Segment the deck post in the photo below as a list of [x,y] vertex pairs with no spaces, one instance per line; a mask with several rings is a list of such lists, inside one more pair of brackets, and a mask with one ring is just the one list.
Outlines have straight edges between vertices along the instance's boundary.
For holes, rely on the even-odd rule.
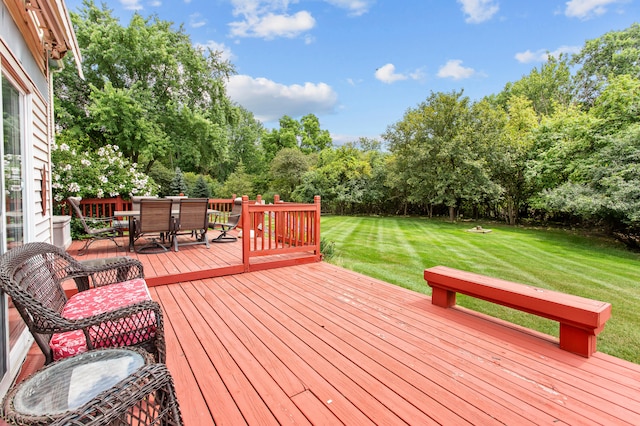
[[315,253],[318,258],[321,258],[321,243],[320,245],[321,237],[320,227],[321,211],[321,197],[317,194],[314,198],[314,203],[316,207],[314,217],[314,241],[316,246]]
[[242,231],[244,235],[242,239],[242,253],[244,272],[249,272],[250,268],[250,245],[251,241],[250,234],[251,225],[249,209],[249,199],[247,195],[243,195],[242,198],[241,222]]

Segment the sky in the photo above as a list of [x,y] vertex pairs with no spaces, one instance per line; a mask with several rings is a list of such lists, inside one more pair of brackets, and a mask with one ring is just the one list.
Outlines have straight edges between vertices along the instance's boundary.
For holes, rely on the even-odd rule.
[[[268,0],[110,0],[105,2],[123,26],[127,26],[133,13],[148,17],[152,15],[174,23],[174,30],[182,25],[194,45],[207,46],[218,51],[234,65],[236,72],[227,83],[227,92],[231,99],[248,110],[268,128],[277,128],[279,119],[285,115],[298,119],[310,112],[318,117],[321,128],[330,132],[336,146],[362,137],[379,139],[388,127],[400,121],[407,110],[416,107],[433,93],[460,91],[474,101],[501,91],[508,82],[515,82],[543,65],[548,54],[577,53],[588,40],[599,38],[607,32],[624,30],[640,19],[640,0]],[[82,0],[65,0],[70,12],[77,12],[82,5]]]

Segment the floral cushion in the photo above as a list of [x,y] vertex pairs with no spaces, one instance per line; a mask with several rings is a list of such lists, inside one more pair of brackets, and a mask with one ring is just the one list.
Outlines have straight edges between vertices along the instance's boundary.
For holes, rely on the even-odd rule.
[[[76,294],[69,299],[63,309],[62,316],[68,319],[82,319],[98,314],[115,310],[115,309],[151,299],[145,280],[140,278],[123,282],[90,289]],[[139,313],[129,318],[118,319],[113,325],[114,329],[125,330],[125,334],[113,335],[110,342],[104,342],[99,346],[112,346],[135,345],[152,337],[156,329],[155,319],[153,315],[149,316]],[[56,360],[84,352],[88,350],[85,336],[82,330],[74,330],[69,332],[55,333],[50,340],[50,346],[53,352],[53,359]],[[88,330],[91,336],[97,336],[97,327]]]

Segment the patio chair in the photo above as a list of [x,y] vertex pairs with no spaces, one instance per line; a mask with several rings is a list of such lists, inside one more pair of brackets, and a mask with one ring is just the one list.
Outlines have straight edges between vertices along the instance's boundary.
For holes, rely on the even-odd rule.
[[[144,278],[143,267],[138,260],[127,257],[116,258],[112,261],[99,266],[87,266],[73,258],[64,250],[48,243],[39,242],[25,244],[8,251],[0,257],[0,289],[11,297],[12,301],[44,355],[47,363],[96,348],[130,346],[138,346],[153,354],[157,362],[164,362],[166,352],[164,336],[162,311],[158,303],[151,300]],[[79,292],[68,298],[64,286],[68,288],[74,287]]]
[[[165,240],[171,242],[175,226],[175,220],[172,214],[172,200],[164,199],[142,199],[140,202],[140,215],[132,219],[133,243],[143,236],[148,237],[153,236],[148,243],[134,250],[139,253],[165,252],[169,249],[165,246]],[[155,248],[157,250],[150,250]]]
[[218,222],[220,215],[216,217],[214,222],[209,222],[209,228],[221,231],[219,235],[210,241],[214,243],[231,242],[237,241],[237,237],[233,235],[228,234],[228,232],[235,229],[239,225],[242,212],[242,198],[238,197],[234,201],[232,209],[230,213],[226,218],[226,221],[222,222]]
[[189,196],[166,196],[163,198],[169,199],[173,201],[173,206],[174,206],[173,210],[177,210],[179,206],[180,200],[189,198],[187,197]]
[[[175,224],[176,227],[173,236],[174,248],[177,252],[179,245],[205,244],[209,249],[209,242],[206,235],[208,228],[208,198],[185,198],[179,200],[179,214]],[[195,237],[195,241],[181,242],[178,240],[178,236],[183,236],[188,235]]]
[[140,211],[140,204],[141,200],[149,199],[154,200],[159,198],[156,196],[132,196],[131,199],[132,206],[131,210],[134,211]]
[[85,255],[90,245],[94,243],[95,241],[107,239],[113,241],[119,249],[123,247],[114,239],[123,236],[123,228],[119,226],[114,226],[115,217],[89,218],[85,218],[80,207],[81,197],[68,197],[67,200],[70,206],[71,206],[82,225],[85,233],[88,237],[85,241],[84,245],[78,252],[79,256]]
[[[140,207],[140,199],[156,199],[159,197],[153,196],[131,196],[131,211],[138,211],[139,213]],[[116,220],[113,222],[114,226],[131,231],[130,226],[130,219],[124,220]]]

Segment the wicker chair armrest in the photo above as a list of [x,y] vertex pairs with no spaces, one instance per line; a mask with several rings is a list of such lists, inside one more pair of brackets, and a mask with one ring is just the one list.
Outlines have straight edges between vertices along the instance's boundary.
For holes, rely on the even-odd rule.
[[[83,266],[83,276],[90,277],[95,287],[118,283],[138,278],[144,278],[144,272],[143,265],[139,260],[129,257],[123,257],[103,265],[95,266]],[[85,290],[78,286],[79,291]]]

